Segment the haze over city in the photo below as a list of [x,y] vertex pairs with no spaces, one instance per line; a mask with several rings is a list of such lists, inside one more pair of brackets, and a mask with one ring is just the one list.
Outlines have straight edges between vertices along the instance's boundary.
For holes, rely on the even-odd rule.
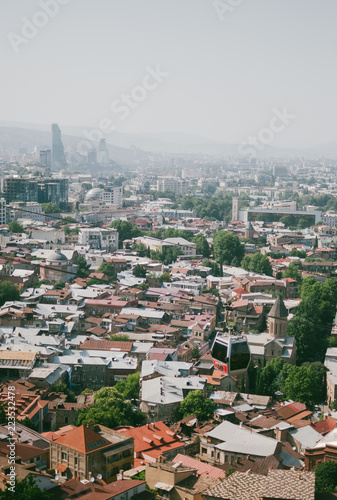
[[[26,43],[17,43],[18,53],[14,51],[10,33],[21,35],[24,17],[30,20],[41,8],[36,0],[16,0],[0,4],[0,26],[2,66],[1,118],[6,121],[49,125],[52,121],[64,126],[96,127],[103,117],[112,117],[117,131],[140,134],[166,134],[160,138],[173,139],[177,133],[197,136],[202,139],[230,143],[239,143],[269,124],[274,108],[285,108],[297,118],[273,143],[278,146],[309,147],[334,141],[337,118],[335,95],[337,35],[334,24],[337,12],[337,4],[332,0],[308,0],[273,2],[265,0],[231,2],[204,0],[123,0],[72,0],[60,5],[59,11]],[[168,75],[159,86],[144,99],[125,120],[111,110],[111,103],[141,83],[149,68],[158,66]],[[185,136],[186,142],[196,140]]]

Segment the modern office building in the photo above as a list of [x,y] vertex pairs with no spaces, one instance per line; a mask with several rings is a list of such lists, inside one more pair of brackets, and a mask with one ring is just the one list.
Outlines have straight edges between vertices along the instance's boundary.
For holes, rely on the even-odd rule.
[[5,177],[1,179],[1,188],[6,204],[13,202],[22,202],[55,203],[62,209],[66,209],[68,202],[68,179],[62,178],[42,178],[44,179],[25,177]]
[[39,163],[47,168],[50,168],[51,166],[51,150],[49,149],[45,150],[40,150],[39,155]]
[[38,197],[37,201],[40,203],[55,203],[63,210],[67,208],[68,202],[69,181],[65,178],[48,178],[38,182]]

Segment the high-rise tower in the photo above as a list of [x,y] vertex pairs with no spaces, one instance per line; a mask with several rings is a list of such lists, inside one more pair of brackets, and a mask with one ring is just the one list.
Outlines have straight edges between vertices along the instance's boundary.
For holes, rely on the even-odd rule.
[[61,130],[57,124],[52,124],[51,128],[52,130],[52,168],[60,169],[67,167],[66,156],[65,158],[64,148],[61,137]]

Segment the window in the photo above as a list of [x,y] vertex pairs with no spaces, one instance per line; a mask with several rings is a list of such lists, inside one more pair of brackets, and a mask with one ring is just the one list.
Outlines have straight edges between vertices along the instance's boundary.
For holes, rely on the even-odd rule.
[[75,465],[79,464],[78,463],[78,459],[76,456],[74,460]]
[[228,457],[229,456],[225,455],[225,463],[228,463]]
[[207,454],[207,448],[203,448],[202,446],[201,451],[202,454]]
[[66,460],[67,458],[67,454],[63,452],[61,454],[61,458],[62,460]]

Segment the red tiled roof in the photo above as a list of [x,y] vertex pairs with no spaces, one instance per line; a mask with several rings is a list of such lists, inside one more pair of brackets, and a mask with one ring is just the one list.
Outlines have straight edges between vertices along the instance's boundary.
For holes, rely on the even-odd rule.
[[334,419],[329,417],[324,420],[317,422],[312,422],[311,425],[314,429],[315,430],[321,434],[324,435],[333,430],[336,426],[337,421]]
[[131,351],[133,344],[132,342],[117,341],[101,340],[94,340],[90,339],[83,342],[79,345],[79,349],[90,350],[113,350],[129,352]]
[[184,446],[184,442],[177,437],[161,420],[152,424],[148,424],[141,427],[133,428],[126,428],[120,429],[117,431],[134,438],[135,455],[140,454],[156,458],[167,451],[182,447]]
[[[55,439],[54,442],[61,445],[80,452],[83,453],[89,453],[94,450],[96,451],[99,449],[104,448],[111,445],[111,443],[105,439],[99,434],[87,427],[83,425],[79,427],[69,431],[63,435]],[[97,443],[97,446],[89,447],[89,445],[93,445],[93,443]]]
[[[38,456],[46,454],[47,452],[46,450],[38,447],[22,443],[15,443],[15,451],[16,457],[20,457],[23,462]],[[3,441],[5,442],[0,442],[0,455],[8,456],[10,452],[7,441]]]
[[181,462],[183,466],[192,468],[197,470],[197,475],[207,474],[211,477],[216,479],[221,478],[225,478],[227,473],[223,470],[208,464],[195,459],[186,455],[179,454],[172,460],[175,464]]

